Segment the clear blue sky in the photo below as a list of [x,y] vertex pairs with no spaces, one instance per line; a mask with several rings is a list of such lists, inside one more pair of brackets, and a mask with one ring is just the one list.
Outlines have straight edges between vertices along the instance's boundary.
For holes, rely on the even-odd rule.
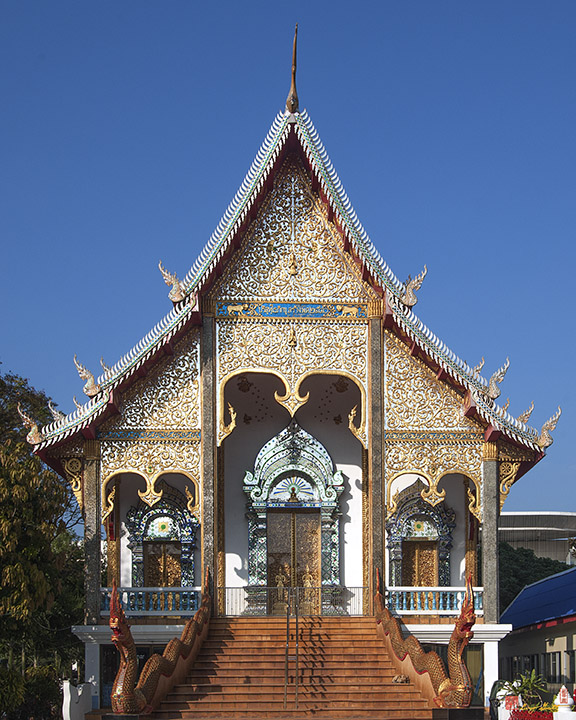
[[402,279],[429,265],[416,311],[437,335],[472,365],[485,355],[487,376],[509,356],[512,364],[501,390],[516,416],[536,400],[532,421],[539,428],[561,403],[564,411],[547,457],[513,489],[504,510],[576,510],[572,489],[576,478],[574,365],[574,234],[576,226],[576,3],[572,0],[340,2],[217,2],[126,0],[3,0],[0,4],[0,228],[1,369],[25,375],[69,413],[73,395],[82,398],[82,384],[73,365],[73,354],[96,372],[101,354],[110,365],[133,346],[171,307],[157,262],[184,276],[237,189],[289,89],[293,23],[299,22],[298,88],[301,106],[308,110],[365,228],[395,273]]

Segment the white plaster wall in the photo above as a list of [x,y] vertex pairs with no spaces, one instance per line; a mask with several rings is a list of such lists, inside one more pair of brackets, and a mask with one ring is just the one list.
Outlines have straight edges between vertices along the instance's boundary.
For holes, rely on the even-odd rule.
[[120,586],[129,587],[133,586],[132,577],[132,552],[128,547],[129,539],[128,532],[125,523],[125,519],[128,512],[131,507],[137,505],[139,499],[138,490],[145,491],[146,483],[142,477],[134,473],[123,473],[121,476],[120,487],[120,503],[119,507],[120,527]]
[[466,581],[465,566],[466,538],[466,513],[468,512],[465,489],[462,476],[454,473],[443,478],[439,485],[440,490],[445,489],[446,493],[445,504],[455,511],[455,519],[456,525],[453,531],[453,541],[450,558],[451,562],[451,586],[465,586]]
[[290,423],[289,413],[274,400],[274,392],[284,393],[283,386],[279,379],[265,374],[246,373],[245,380],[234,378],[226,385],[225,402],[229,402],[237,411],[237,428],[223,441],[225,486],[224,495],[224,541],[226,561],[225,583],[227,587],[240,587],[248,584],[248,524],[246,516],[247,497],[243,490],[244,472],[252,470],[258,453],[264,444]]
[[[266,374],[246,373],[247,383],[234,378],[226,385],[225,402],[230,402],[237,412],[237,428],[223,442],[225,482],[225,523],[226,587],[237,587],[248,583],[248,526],[245,514],[247,498],[242,488],[245,470],[252,471],[256,457],[264,444],[287,426],[290,421],[290,414],[274,400],[274,391],[284,394],[283,386],[278,379]],[[345,480],[345,488],[340,498],[341,582],[350,587],[362,586],[362,531],[361,444],[348,430],[348,414],[354,405],[360,406],[360,392],[350,380],[346,383],[347,389],[340,392],[333,387],[338,377],[319,375],[309,379],[302,386],[301,395],[310,391],[310,399],[296,414],[297,422],[324,445],[338,470],[342,470]]]
[[[361,407],[360,391],[352,381],[347,380],[347,390],[341,392],[336,389],[335,382],[340,388],[345,387],[336,376],[318,375],[306,380],[302,387],[302,395],[310,391],[310,400],[297,413],[296,418],[305,430],[314,436],[324,445],[337,469],[342,471],[345,481],[345,488],[340,497],[340,582],[347,587],[361,587],[363,583],[362,501],[362,447],[360,442],[353,436],[348,427],[348,416],[354,405]],[[356,422],[360,421],[357,414]]]

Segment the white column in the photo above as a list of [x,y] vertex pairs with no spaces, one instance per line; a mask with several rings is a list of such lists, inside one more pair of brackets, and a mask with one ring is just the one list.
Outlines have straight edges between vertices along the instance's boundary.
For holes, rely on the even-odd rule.
[[98,709],[100,706],[99,698],[100,690],[100,645],[94,642],[85,642],[85,682],[91,684],[92,705],[92,709]]
[[485,704],[488,704],[487,699],[490,693],[493,684],[498,678],[498,641],[492,641],[490,642],[484,642],[483,649],[484,681]]

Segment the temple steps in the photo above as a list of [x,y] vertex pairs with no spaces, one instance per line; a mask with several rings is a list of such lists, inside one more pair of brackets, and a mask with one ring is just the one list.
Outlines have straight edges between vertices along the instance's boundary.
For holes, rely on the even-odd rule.
[[209,633],[186,681],[174,687],[152,717],[157,720],[241,720],[245,718],[282,720],[315,717],[327,720],[346,717],[350,720],[428,720],[446,717],[428,704],[412,684],[399,684],[392,682],[396,672],[381,640],[377,637],[374,618],[364,617],[329,618],[312,617],[299,619],[298,707],[295,706],[295,631],[293,619],[290,625],[289,664],[287,707],[283,706],[285,665],[286,620],[278,618],[215,618],[211,620]]

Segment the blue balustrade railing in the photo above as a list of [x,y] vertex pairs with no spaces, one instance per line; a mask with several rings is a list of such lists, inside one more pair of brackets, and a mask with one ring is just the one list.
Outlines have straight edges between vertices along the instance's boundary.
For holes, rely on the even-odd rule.
[[[200,606],[201,602],[201,587],[118,587],[118,593],[126,616],[177,616],[184,617],[193,616]],[[111,588],[101,588],[100,615],[105,616],[110,614],[110,598]]]
[[[386,588],[386,605],[392,613],[400,615],[450,615],[457,616],[460,612],[467,588],[461,587],[420,587],[396,586]],[[483,616],[483,587],[478,587],[472,588],[473,593],[475,614],[479,616]]]

